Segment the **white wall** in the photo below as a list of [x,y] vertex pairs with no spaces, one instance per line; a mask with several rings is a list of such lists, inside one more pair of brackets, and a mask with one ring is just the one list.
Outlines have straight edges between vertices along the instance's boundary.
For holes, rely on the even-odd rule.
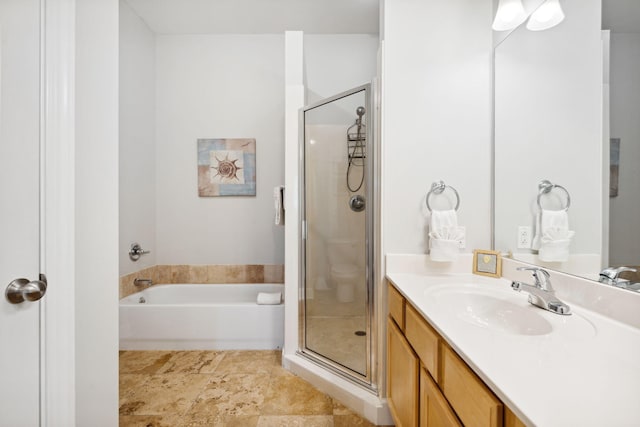
[[[284,131],[282,117],[284,106],[284,38],[279,35],[206,35],[202,36],[159,36],[157,40],[157,149],[157,263],[166,263],[284,263],[284,228],[273,225],[272,188],[284,183]],[[304,40],[309,102],[371,81],[375,71],[377,37],[369,35],[307,35]],[[195,159],[197,138],[255,137],[257,141],[257,197],[233,197],[201,198],[197,197]]]
[[384,162],[383,171],[384,212],[383,235],[385,253],[426,253],[428,249],[425,196],[433,182],[441,179],[456,188],[460,195],[459,223],[467,228],[467,251],[477,248],[489,248],[491,241],[491,88],[490,84],[492,1],[464,0],[443,1],[395,0],[384,3],[384,44],[382,114]]
[[640,105],[640,33],[611,33],[611,66],[610,71],[611,105],[611,138],[621,138],[618,196],[610,199],[610,265],[640,265],[640,227],[638,227],[638,213],[640,209],[640,133],[640,127],[637,117]]
[[[120,243],[118,252],[120,263],[120,274],[125,275],[155,264],[156,256],[156,194],[155,190],[156,170],[155,125],[155,36],[147,26],[133,11],[126,2],[120,0],[120,60],[119,115],[120,127],[119,131],[120,145],[119,161],[120,223]],[[131,261],[128,255],[129,246],[135,241],[151,253],[143,256],[136,262]]]
[[[157,40],[156,65],[156,178],[157,264],[282,264],[284,260],[283,228],[273,224],[273,187],[284,183],[284,125],[283,121],[284,99],[284,39],[282,35],[200,35],[168,36],[158,35]],[[197,138],[256,138],[257,195],[253,197],[198,197],[197,182]]]
[[76,288],[75,292],[76,344],[76,426],[113,426],[118,424],[118,183],[118,2],[113,0],[76,1],[76,87],[75,91],[76,121],[75,133],[76,147]]
[[312,104],[322,99],[370,82],[376,74],[376,64],[379,39],[377,35],[367,34],[337,34],[333,35],[311,34],[304,34],[304,68],[307,104]]
[[[601,156],[602,146],[602,56],[600,0],[579,1],[573,0],[562,3],[568,19],[552,29],[538,32],[529,31],[524,26],[515,31],[495,51],[496,228],[496,250],[531,253],[531,249],[516,249],[518,225],[533,226],[537,205],[538,183],[544,179],[565,186],[571,195],[571,207],[569,211],[570,228],[576,232],[571,247],[571,254],[600,254],[602,238]],[[561,192],[555,191],[541,200],[545,209],[558,209],[564,206],[565,198]]]
[[286,213],[285,234],[285,335],[283,351],[288,356],[294,355],[298,348],[299,326],[299,315],[298,311],[300,266],[299,259],[300,238],[299,169],[299,132],[300,128],[299,117],[299,111],[305,104],[304,70],[303,33],[299,31],[287,31],[285,35],[285,59],[284,63],[285,83],[284,91],[285,99],[284,119],[285,123],[285,182],[286,188],[284,205]]

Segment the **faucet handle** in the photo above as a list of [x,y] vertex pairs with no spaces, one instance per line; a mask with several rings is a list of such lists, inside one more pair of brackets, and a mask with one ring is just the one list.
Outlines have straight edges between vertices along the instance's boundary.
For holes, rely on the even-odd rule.
[[634,268],[623,266],[620,267],[615,269],[616,274],[616,278],[620,273],[625,272],[636,272],[638,271]]
[[544,269],[537,267],[518,267],[517,270],[520,271],[531,271],[533,276],[535,280],[535,285],[541,289],[551,291],[552,289],[550,282],[550,274]]
[[632,272],[636,272],[638,271],[634,268],[623,266],[616,268],[610,267],[603,269],[600,273],[600,282],[613,285],[618,285],[619,281],[622,282],[626,280],[619,278],[620,273],[628,271]]
[[517,270],[520,271],[531,271],[535,273],[536,272],[542,272],[547,278],[551,276],[550,275],[545,269],[538,267],[518,267]]

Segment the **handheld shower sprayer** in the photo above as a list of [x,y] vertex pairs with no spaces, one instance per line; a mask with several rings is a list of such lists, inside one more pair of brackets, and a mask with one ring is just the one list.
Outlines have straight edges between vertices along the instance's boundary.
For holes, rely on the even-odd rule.
[[[346,181],[349,192],[358,192],[364,183],[364,164],[365,152],[366,134],[365,125],[363,122],[363,117],[367,110],[362,106],[358,106],[356,109],[357,118],[352,126],[347,129],[347,145],[348,163]],[[352,187],[350,180],[350,175],[352,166],[357,166],[362,168],[360,176],[360,182],[356,187]]]

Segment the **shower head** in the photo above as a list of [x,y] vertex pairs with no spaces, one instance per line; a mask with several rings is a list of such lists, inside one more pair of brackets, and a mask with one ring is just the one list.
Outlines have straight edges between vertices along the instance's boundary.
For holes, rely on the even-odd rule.
[[356,114],[361,118],[365,113],[366,111],[364,107],[360,106],[356,108]]

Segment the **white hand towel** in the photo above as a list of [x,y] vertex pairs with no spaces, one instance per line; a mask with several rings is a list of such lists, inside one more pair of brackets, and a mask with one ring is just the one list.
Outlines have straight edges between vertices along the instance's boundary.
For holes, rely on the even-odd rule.
[[453,261],[457,258],[459,251],[458,242],[462,237],[463,233],[457,222],[457,215],[455,210],[434,210],[431,212],[429,238],[430,257],[432,261],[445,262]]
[[432,261],[441,262],[449,262],[454,261],[458,258],[459,251],[458,240],[452,240],[438,239],[430,238],[429,242],[430,252],[429,254]]
[[284,225],[284,186],[278,186],[274,188],[273,195],[274,201],[275,217],[274,221],[276,225]]
[[431,210],[430,227],[430,232],[440,232],[445,227],[457,227],[458,224],[457,219],[457,215],[455,210]]
[[565,239],[563,240],[555,240],[542,243],[538,253],[538,257],[541,261],[548,262],[564,262],[569,260],[570,253],[569,248],[571,241],[570,239]]
[[281,304],[282,300],[282,294],[279,292],[270,293],[264,292],[259,292],[257,298],[257,305],[277,305]]
[[536,216],[536,229],[534,238],[532,242],[532,249],[539,250],[542,243],[542,237],[552,229],[569,232],[568,213],[564,210],[540,210]]
[[532,248],[538,251],[538,256],[541,261],[550,262],[563,262],[569,260],[569,248],[571,240],[576,232],[569,230],[568,212],[564,210],[555,211],[547,210],[542,210],[537,214],[536,221],[536,232],[532,244]]

